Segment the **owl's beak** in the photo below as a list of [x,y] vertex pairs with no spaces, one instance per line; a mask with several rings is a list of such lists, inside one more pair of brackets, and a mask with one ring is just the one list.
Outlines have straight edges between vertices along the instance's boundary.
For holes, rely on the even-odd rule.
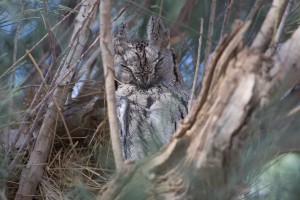
[[146,76],[145,78],[144,85],[145,88],[149,88],[150,84],[151,86],[151,81],[152,81],[150,77]]
[[151,82],[151,81],[152,80],[148,79],[146,84],[147,88],[150,86]]
[[151,79],[148,77],[144,77],[140,85],[140,87],[142,87],[144,89],[148,89],[151,83]]

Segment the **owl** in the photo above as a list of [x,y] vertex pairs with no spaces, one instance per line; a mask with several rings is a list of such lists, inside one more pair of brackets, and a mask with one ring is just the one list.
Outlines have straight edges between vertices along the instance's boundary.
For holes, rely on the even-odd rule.
[[124,159],[140,159],[153,153],[170,140],[171,136],[179,125],[179,121],[184,118],[187,113],[187,108],[188,96],[178,69],[174,53],[170,46],[170,39],[169,32],[164,26],[161,20],[155,17],[151,17],[147,26],[147,40],[135,43],[131,43],[128,38],[128,30],[126,24],[121,24],[116,27],[113,41],[114,45],[115,78],[117,83],[116,100],[123,154]]

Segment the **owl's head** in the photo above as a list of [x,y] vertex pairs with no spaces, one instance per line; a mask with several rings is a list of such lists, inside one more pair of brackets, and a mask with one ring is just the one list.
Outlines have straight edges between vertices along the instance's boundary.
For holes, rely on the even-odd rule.
[[135,85],[141,89],[145,89],[162,84],[165,85],[175,84],[175,82],[180,80],[179,74],[176,67],[175,57],[173,52],[170,48],[169,38],[169,32],[164,26],[161,20],[155,17],[151,17],[147,26],[147,30],[148,40],[134,44],[129,42],[128,37],[128,33],[126,24],[121,24],[116,28],[114,40],[114,47],[115,55],[114,59],[115,63],[115,73],[117,81],[121,84],[130,84]]

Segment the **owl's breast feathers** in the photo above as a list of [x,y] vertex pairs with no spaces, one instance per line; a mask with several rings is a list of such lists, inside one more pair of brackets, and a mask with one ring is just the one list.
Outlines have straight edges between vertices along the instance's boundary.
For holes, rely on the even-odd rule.
[[147,90],[143,90],[131,85],[121,85],[116,92],[118,113],[121,131],[121,137],[124,148],[124,159],[135,158],[140,158],[158,150],[162,145],[168,142],[172,134],[175,132],[180,120],[187,114],[187,93],[180,87],[169,88],[165,87],[153,87]]

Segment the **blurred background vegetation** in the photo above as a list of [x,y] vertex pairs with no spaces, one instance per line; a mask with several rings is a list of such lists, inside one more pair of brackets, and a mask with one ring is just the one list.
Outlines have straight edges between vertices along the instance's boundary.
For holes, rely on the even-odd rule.
[[[77,72],[73,79],[73,88],[72,93],[68,99],[67,107],[73,104],[85,104],[96,98],[101,100],[99,112],[94,124],[89,127],[81,127],[81,130],[89,129],[90,136],[78,141],[78,150],[82,158],[75,160],[67,156],[71,149],[63,143],[62,137],[57,136],[55,145],[52,150],[51,161],[47,170],[47,175],[39,191],[42,199],[47,193],[53,200],[61,195],[65,198],[76,199],[92,199],[97,192],[109,178],[113,171],[113,164],[107,131],[103,88],[103,73],[98,42],[94,44],[99,34],[99,28],[97,20],[95,20],[85,52],[77,66]],[[42,0],[0,0],[0,7],[0,119],[1,131],[0,135],[18,129],[26,113],[31,113],[26,122],[30,127],[34,120],[42,120],[36,118],[36,110],[30,110],[29,106],[32,102],[42,81],[25,50],[32,50],[31,54],[35,59],[43,74],[47,73],[52,59],[48,38],[43,39],[47,33]],[[201,78],[205,49],[207,41],[211,41],[213,50],[221,39],[221,33],[227,8],[231,2],[231,7],[223,32],[227,33],[236,19],[245,20],[254,5],[254,0],[235,1],[231,0],[217,1],[213,38],[208,38],[207,33],[211,8],[211,0],[147,0],[141,1],[119,0],[112,0],[112,11],[113,27],[122,22],[128,23],[131,41],[145,40],[146,23],[151,15],[160,16],[163,20],[165,25],[170,29],[171,43],[177,55],[177,60],[187,88],[191,88],[196,64],[199,33],[200,19],[204,18],[204,28],[200,67],[197,88],[198,93]],[[251,178],[254,185],[246,199],[299,199],[300,176],[299,172],[300,160],[297,152],[292,155],[286,155],[266,165],[264,169],[257,175]],[[74,26],[74,21],[81,0],[47,0],[48,19],[51,27],[56,27],[53,31],[56,41],[56,52],[58,63],[62,60],[70,44],[70,39]],[[2,136],[0,150],[0,188],[3,192],[0,199],[6,196],[9,200],[13,197],[17,187],[19,172],[7,174],[7,163],[4,159],[7,148]],[[258,31],[271,4],[272,0],[264,0],[254,16],[245,43],[249,44]],[[300,24],[300,0],[295,0],[281,39],[283,41],[288,38],[291,34]],[[50,85],[60,65],[56,65],[52,70],[46,82]],[[43,100],[45,92],[36,98],[38,98],[33,108],[38,107]],[[22,168],[28,154],[24,152],[20,166]],[[69,15],[63,22],[56,25],[68,15]]]

